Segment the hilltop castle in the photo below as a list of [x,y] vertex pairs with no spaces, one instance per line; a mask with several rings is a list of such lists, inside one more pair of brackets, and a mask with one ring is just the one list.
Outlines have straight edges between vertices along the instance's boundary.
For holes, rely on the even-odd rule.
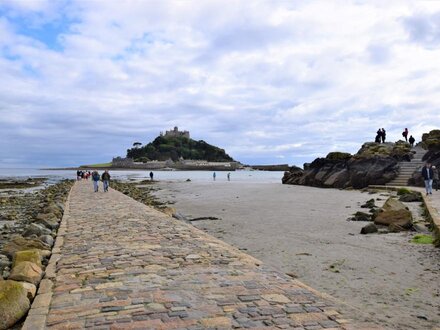
[[160,136],[171,137],[185,137],[189,139],[190,138],[190,134],[189,131],[179,131],[177,125],[173,130],[167,131],[166,131],[164,135],[162,131],[160,134]]

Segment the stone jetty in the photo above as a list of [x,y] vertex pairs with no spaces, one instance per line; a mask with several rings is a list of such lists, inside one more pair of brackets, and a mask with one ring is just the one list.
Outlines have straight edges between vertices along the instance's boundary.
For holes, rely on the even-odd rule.
[[353,325],[346,316],[340,314],[336,302],[303,284],[195,228],[136,201],[113,189],[106,193],[94,193],[90,182],[76,182],[69,196],[53,252],[46,273],[25,323],[22,329],[230,329],[234,328],[337,329],[372,329],[371,325],[365,327]]

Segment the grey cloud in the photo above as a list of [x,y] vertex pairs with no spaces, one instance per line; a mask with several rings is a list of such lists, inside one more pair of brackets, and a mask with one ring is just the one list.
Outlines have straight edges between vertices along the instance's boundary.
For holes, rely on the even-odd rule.
[[402,19],[403,25],[408,34],[411,41],[418,43],[430,48],[438,48],[440,39],[440,12],[435,13],[427,14],[417,14]]

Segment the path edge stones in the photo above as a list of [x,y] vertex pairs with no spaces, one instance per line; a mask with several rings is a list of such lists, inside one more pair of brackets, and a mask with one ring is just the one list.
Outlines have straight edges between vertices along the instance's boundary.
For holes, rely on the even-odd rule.
[[45,271],[45,275],[39,285],[37,293],[33,301],[30,309],[21,330],[41,330],[46,329],[46,320],[48,315],[53,293],[52,291],[56,275],[56,267],[57,263],[61,257],[61,248],[64,243],[64,237],[66,234],[67,228],[67,224],[70,214],[70,198],[73,187],[78,183],[76,182],[72,185],[65,203],[65,207],[52,251],[52,253]]

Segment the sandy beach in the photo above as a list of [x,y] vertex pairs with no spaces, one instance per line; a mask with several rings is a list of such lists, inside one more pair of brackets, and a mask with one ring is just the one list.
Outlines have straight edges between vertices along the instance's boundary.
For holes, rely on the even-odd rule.
[[[302,282],[347,304],[347,310],[357,320],[375,320],[385,327],[393,329],[431,329],[440,324],[440,250],[430,245],[419,245],[408,242],[415,233],[411,232],[388,234],[359,235],[360,229],[368,223],[346,221],[354,212],[362,210],[359,206],[371,198],[376,198],[376,204],[380,206],[388,196],[383,193],[370,194],[365,192],[314,188],[273,183],[227,182],[163,182],[157,182],[155,195],[161,200],[167,202],[180,213],[190,218],[213,217],[219,219],[194,221],[193,225],[256,257],[264,262],[296,277]],[[412,203],[411,208],[419,219],[421,211],[417,203]]]

